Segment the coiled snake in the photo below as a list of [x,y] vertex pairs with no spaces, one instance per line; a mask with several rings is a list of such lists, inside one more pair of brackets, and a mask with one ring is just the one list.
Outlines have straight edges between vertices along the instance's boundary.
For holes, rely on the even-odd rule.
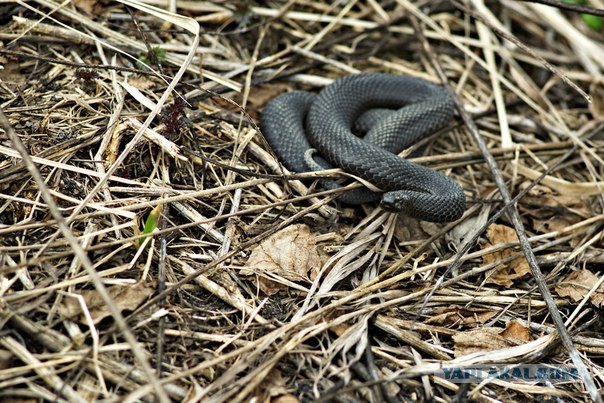
[[[365,191],[342,196],[343,201],[354,204],[381,199],[381,206],[386,210],[402,212],[418,219],[435,222],[448,222],[459,218],[465,210],[465,197],[462,188],[455,182],[441,173],[401,158],[397,154],[435,131],[444,127],[454,115],[455,104],[449,93],[444,87],[416,78],[380,73],[366,73],[346,76],[323,89],[318,95],[300,91],[285,93],[271,100],[264,108],[261,119],[261,128],[269,143],[286,167],[295,172],[303,172],[311,170],[308,163],[308,150],[314,148],[328,163],[321,160],[316,164],[323,168],[338,167],[369,182],[385,192],[381,194]],[[366,133],[362,139],[352,132],[356,122]]]

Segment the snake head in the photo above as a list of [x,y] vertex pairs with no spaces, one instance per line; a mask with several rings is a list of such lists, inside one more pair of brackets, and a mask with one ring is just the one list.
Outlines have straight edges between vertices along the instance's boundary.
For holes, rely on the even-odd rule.
[[387,192],[382,195],[382,199],[380,204],[383,209],[387,211],[394,212],[408,212],[411,205],[412,198],[410,193],[404,190],[395,191]]

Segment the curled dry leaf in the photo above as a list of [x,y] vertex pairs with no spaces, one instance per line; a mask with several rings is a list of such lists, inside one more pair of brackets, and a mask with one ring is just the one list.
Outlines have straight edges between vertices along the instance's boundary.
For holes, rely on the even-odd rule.
[[[572,273],[562,280],[555,288],[557,294],[562,297],[569,297],[574,302],[578,302],[583,299],[594,285],[598,282],[599,278],[589,270],[579,270]],[[596,291],[592,293],[589,299],[592,304],[597,307],[601,307],[604,303],[604,284],[601,284]]]
[[[600,181],[583,181],[577,180],[571,181],[552,175],[547,175],[541,179],[541,188],[550,188],[549,194],[553,191],[558,194],[554,197],[544,197],[535,201],[535,203],[543,202],[543,204],[558,208],[570,208],[571,206],[580,205],[572,209],[583,214],[589,214],[590,210],[585,210],[579,206],[588,206],[582,197],[600,195],[604,186],[604,182]],[[532,180],[538,179],[542,172],[520,164],[515,164],[515,168],[518,173]],[[531,191],[528,196],[523,197],[525,201],[531,202]],[[538,214],[540,209],[534,209],[530,211]],[[553,211],[543,210],[550,216]],[[522,186],[526,187],[530,184],[525,182]],[[549,193],[544,192],[544,196]]]
[[452,325],[475,325],[480,323],[484,323],[494,317],[498,313],[495,311],[490,309],[478,308],[465,308],[453,305],[446,308],[437,309],[432,312],[431,317],[426,320],[426,324],[437,324],[449,326]]
[[[121,312],[127,310],[132,311],[142,304],[146,299],[154,293],[157,287],[156,281],[147,281],[147,282],[125,285],[116,285],[107,287],[107,291]],[[84,299],[87,308],[95,324],[97,324],[106,317],[111,316],[109,309],[99,294],[96,290],[84,290],[79,293]],[[76,298],[66,297],[60,307],[61,314],[85,324],[85,319],[79,302]]]
[[454,355],[457,357],[479,352],[496,350],[521,345],[531,340],[528,328],[519,322],[510,320],[505,329],[492,327],[485,328],[459,333],[453,336],[455,347]]
[[504,337],[509,340],[517,340],[519,345],[523,343],[531,340],[529,329],[522,323],[516,320],[512,320],[507,323],[505,330],[499,335]]
[[455,250],[459,251],[472,239],[477,229],[482,228],[488,220],[491,207],[492,206],[486,205],[477,216],[473,216],[457,225],[448,232],[445,236],[445,238],[450,246],[451,244]]
[[[510,288],[513,284],[513,280],[524,277],[527,274],[531,272],[525,257],[521,256],[507,263],[496,270],[485,282],[491,283]],[[482,246],[483,249],[496,245],[519,241],[513,229],[504,225],[496,224],[492,224],[487,230],[487,235],[490,241]],[[509,248],[501,250],[483,255],[483,263],[486,264],[501,262],[505,259],[517,253],[517,252]]]
[[320,259],[317,250],[315,237],[311,232],[308,226],[303,224],[297,224],[285,228],[269,237],[253,249],[247,263],[248,269],[241,274],[248,274],[256,273],[260,274],[258,287],[267,295],[272,295],[288,287],[287,285],[267,278],[268,277],[281,277],[291,281],[308,281],[315,278],[321,265]]

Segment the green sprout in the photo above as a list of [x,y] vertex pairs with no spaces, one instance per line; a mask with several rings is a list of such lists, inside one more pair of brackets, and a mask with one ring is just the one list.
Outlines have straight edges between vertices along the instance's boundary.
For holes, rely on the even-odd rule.
[[[158,226],[161,210],[161,205],[158,205],[150,212],[145,222],[143,230],[141,235],[151,235]],[[147,237],[146,236],[139,239],[139,247],[143,244]]]
[[166,59],[166,50],[158,46],[152,48],[151,52],[139,54],[137,65],[138,68],[142,70],[146,69],[146,66],[149,66],[164,62]]

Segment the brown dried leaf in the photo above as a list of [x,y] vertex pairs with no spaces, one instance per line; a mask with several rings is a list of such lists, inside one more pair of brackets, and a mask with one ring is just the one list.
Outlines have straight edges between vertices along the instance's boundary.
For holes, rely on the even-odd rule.
[[456,334],[452,337],[455,343],[455,350],[454,355],[457,357],[473,353],[496,350],[520,345],[530,340],[528,328],[516,321],[510,321],[507,325],[505,329],[492,327],[479,329]]
[[394,235],[399,242],[403,243],[420,239],[425,239],[439,232],[440,228],[438,224],[419,220],[415,218],[405,215],[399,215],[397,218],[397,224],[394,230]]
[[[562,297],[569,297],[574,302],[578,302],[583,299],[592,287],[598,282],[599,278],[589,270],[579,270],[572,273],[562,280],[555,288],[557,294]],[[598,288],[590,297],[590,302],[597,307],[601,307],[604,303],[604,283],[598,287]]]
[[512,320],[507,323],[506,329],[500,335],[504,337],[509,340],[517,340],[519,345],[523,342],[527,342],[531,340],[530,335],[529,329],[525,325],[520,322],[515,320]]
[[591,85],[589,90],[592,101],[589,105],[590,111],[595,118],[600,120],[604,119],[604,82],[601,78],[593,81]]
[[106,167],[108,167],[115,162],[120,151],[120,147],[123,138],[130,129],[130,127],[124,122],[123,122],[116,125],[112,132],[112,136],[106,151],[105,156],[104,163]]
[[261,402],[266,402],[295,403],[299,401],[287,391],[286,385],[286,381],[279,369],[272,369],[266,378],[254,392],[255,400]]
[[452,325],[456,326],[461,324],[466,325],[474,325],[484,323],[494,317],[498,313],[495,311],[482,308],[465,308],[453,305],[452,306],[444,308],[435,309],[430,317],[426,321],[427,324],[438,324],[447,326]]
[[[549,187],[542,185],[536,185],[522,199],[527,203],[521,206],[523,211],[527,212],[532,216],[538,219],[543,220],[554,217],[560,217],[551,209],[544,209],[543,206],[552,207],[558,209],[562,207],[568,209],[588,215],[590,214],[590,203],[589,199],[578,194],[567,194],[555,192]],[[531,184],[530,180],[520,184],[520,189],[523,190]],[[569,220],[574,220],[575,215],[569,214],[562,216]],[[580,221],[580,216],[575,219]],[[531,205],[536,206],[538,207],[531,207]]]
[[580,221],[581,217],[577,215],[557,215],[545,220],[533,220],[533,229],[539,232],[543,233],[547,233],[555,231],[560,231]]
[[321,262],[317,250],[315,237],[311,232],[308,226],[303,224],[297,224],[285,228],[269,237],[259,245],[253,249],[247,263],[248,270],[241,274],[250,274],[256,272],[266,274],[259,277],[259,287],[266,295],[272,295],[288,287],[284,284],[268,279],[267,275],[279,276],[292,281],[302,281],[306,282],[315,278],[321,266]]
[[0,349],[0,370],[4,370],[12,367],[13,364],[14,354],[8,350]]
[[[156,281],[148,281],[146,282],[123,286],[114,285],[107,288],[108,293],[121,311],[133,311],[155,292],[156,288]],[[93,323],[97,324],[106,317],[111,316],[109,309],[104,302],[96,290],[84,290],[79,293],[83,297],[89,312],[93,319]],[[74,298],[65,298],[59,309],[64,316],[70,317],[76,319],[82,323],[86,321],[81,309],[79,301]]]
[[298,403],[299,401],[295,396],[289,393],[287,393],[282,395],[278,396],[273,399],[271,399],[271,403]]
[[332,326],[331,326],[330,330],[339,337],[343,335],[349,330],[351,326],[350,324],[345,322],[346,323],[342,323]]
[[102,2],[95,0],[73,0],[73,4],[79,9],[83,11],[89,15],[98,15],[102,10],[103,6]]
[[[253,94],[249,97],[248,97],[246,110],[247,110],[252,118],[257,119],[258,117],[258,110],[270,100],[284,92],[291,89],[290,85],[283,83],[272,83],[270,84],[262,85],[254,89]],[[241,96],[236,96],[232,99],[237,103],[241,103]]]
[[9,84],[10,88],[11,87],[19,86],[26,82],[27,77],[20,72],[21,68],[18,61],[2,56],[0,58],[0,80],[2,80],[4,85]]
[[[513,280],[524,277],[526,274],[530,273],[530,269],[528,263],[524,257],[519,257],[499,268],[485,282],[491,283],[510,288],[513,284]],[[496,224],[492,224],[487,230],[487,235],[490,241],[486,243],[481,247],[484,249],[499,244],[514,242],[518,241],[515,231],[511,228],[504,225]],[[484,264],[497,263],[517,253],[510,248],[497,251],[482,256]]]
[[153,88],[157,86],[157,83],[152,80],[151,80],[146,76],[133,76],[128,78],[128,83],[134,87],[141,91],[147,90]]

